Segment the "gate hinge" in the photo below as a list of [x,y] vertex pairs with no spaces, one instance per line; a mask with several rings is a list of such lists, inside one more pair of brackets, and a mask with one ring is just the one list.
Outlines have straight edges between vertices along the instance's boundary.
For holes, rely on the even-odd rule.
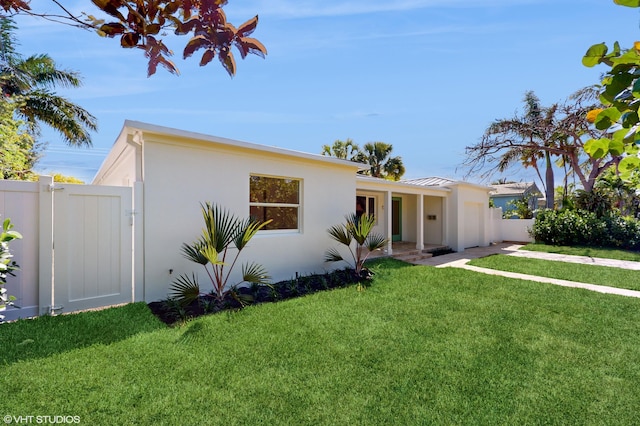
[[135,210],[126,210],[126,216],[127,214],[130,218],[130,225],[133,226],[134,222],[134,216],[140,213]]
[[57,306],[51,306],[50,309],[50,315],[56,315],[57,311],[61,311],[65,308],[63,306],[59,305]]
[[47,192],[51,192],[64,190],[64,187],[56,187],[55,184],[51,184],[47,186]]

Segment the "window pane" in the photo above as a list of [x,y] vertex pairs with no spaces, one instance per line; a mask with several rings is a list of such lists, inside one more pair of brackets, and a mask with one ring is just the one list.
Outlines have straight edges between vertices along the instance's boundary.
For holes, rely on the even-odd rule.
[[250,176],[250,202],[265,203],[274,203],[299,204],[299,180],[274,178],[258,176]]
[[375,198],[373,197],[369,197],[368,200],[368,214],[375,217],[376,213],[375,212]]
[[365,196],[357,196],[356,199],[356,213],[357,217],[359,217],[366,213],[367,204]]
[[255,218],[261,221],[272,219],[273,221],[263,228],[264,230],[285,229],[298,229],[298,207],[273,207],[251,206],[250,209],[250,215]]

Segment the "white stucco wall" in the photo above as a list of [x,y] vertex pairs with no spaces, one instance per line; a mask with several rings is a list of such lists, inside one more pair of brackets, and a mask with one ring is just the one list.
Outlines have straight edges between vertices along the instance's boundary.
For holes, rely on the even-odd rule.
[[491,222],[491,240],[495,242],[505,241],[514,242],[524,242],[526,243],[535,241],[528,232],[534,225],[536,219],[502,219],[502,208],[490,208]]
[[416,195],[407,195],[393,194],[393,197],[402,198],[402,241],[410,241],[415,242],[416,238],[417,228],[416,212],[417,204]]
[[[424,198],[424,244],[441,244],[444,242],[443,227],[443,199],[439,197],[427,197]],[[436,220],[427,220],[430,215],[436,216]]]
[[141,181],[142,168],[141,164],[142,158],[141,153],[142,147],[133,141],[134,137],[132,135],[122,134],[115,144],[105,160],[104,165],[97,174],[92,183],[96,185],[123,186],[132,186],[137,181]]
[[529,233],[529,230],[532,229],[536,219],[501,219],[501,235],[503,241],[518,242],[522,242],[526,243],[533,242],[534,240]]
[[454,251],[462,251],[472,243],[469,242],[477,240],[470,233],[478,233],[477,243],[481,246],[485,246],[489,245],[491,237],[491,223],[488,204],[489,196],[489,189],[478,185],[463,183],[458,183],[451,186],[452,194],[447,204],[449,244]]
[[[242,218],[249,216],[249,178],[251,174],[301,179],[301,231],[265,231],[256,236],[242,253],[240,261],[254,261],[263,264],[275,281],[291,278],[297,273],[309,274],[347,265],[324,263],[324,250],[334,245],[326,231],[331,225],[343,222],[345,214],[355,210],[355,170],[347,167],[243,149],[232,149],[207,143],[177,143],[163,137],[145,135],[144,151],[145,183],[144,196],[145,300],[150,301],[166,298],[170,283],[182,274],[198,273],[204,289],[210,286],[202,267],[185,259],[180,252],[181,243],[197,240],[203,226],[200,203],[208,201],[221,205]],[[238,263],[229,284],[238,282],[241,268]]]

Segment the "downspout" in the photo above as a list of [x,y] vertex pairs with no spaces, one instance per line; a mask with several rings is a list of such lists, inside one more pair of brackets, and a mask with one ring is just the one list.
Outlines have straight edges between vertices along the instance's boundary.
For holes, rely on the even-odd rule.
[[144,201],[145,197],[144,190],[144,139],[142,131],[136,129],[129,140],[132,145],[136,145],[136,151],[135,182],[133,182],[134,209],[135,213],[133,217],[134,221],[133,248],[133,257],[132,280],[133,284],[132,293],[132,297],[133,301],[145,301],[146,297],[145,244],[145,232]]

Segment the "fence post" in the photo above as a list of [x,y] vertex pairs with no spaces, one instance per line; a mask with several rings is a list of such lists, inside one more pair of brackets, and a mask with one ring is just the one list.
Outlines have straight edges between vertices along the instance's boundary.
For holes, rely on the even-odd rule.
[[50,314],[53,303],[53,279],[54,275],[53,252],[54,247],[53,234],[53,220],[54,216],[53,209],[53,178],[49,176],[40,176],[39,181],[39,306],[38,311],[39,315],[43,315]]
[[134,302],[145,301],[145,285],[144,262],[144,198],[144,182],[138,181],[133,183],[133,194],[134,222],[133,247],[133,292]]

